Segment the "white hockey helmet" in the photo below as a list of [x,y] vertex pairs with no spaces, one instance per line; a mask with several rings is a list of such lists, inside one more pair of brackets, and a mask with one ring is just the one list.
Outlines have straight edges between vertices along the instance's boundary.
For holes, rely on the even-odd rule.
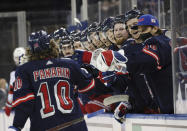
[[23,60],[26,59],[25,56],[26,51],[25,50],[23,47],[18,47],[14,49],[13,55],[13,59],[16,65],[18,66],[23,64],[27,61]]

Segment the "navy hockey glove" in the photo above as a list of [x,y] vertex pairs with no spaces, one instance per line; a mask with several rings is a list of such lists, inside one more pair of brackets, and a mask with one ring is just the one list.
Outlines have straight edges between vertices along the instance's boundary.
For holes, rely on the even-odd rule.
[[95,78],[97,78],[99,74],[99,70],[97,69],[93,66],[89,64],[84,64],[80,66],[82,67],[80,68],[85,68],[88,72],[89,73]]
[[114,116],[116,120],[122,124],[125,120],[125,116],[132,108],[131,104],[128,102],[121,102],[117,107],[114,112]]
[[92,52],[81,50],[75,50],[75,52],[73,56],[72,55],[72,59],[76,61],[81,64],[86,63],[86,64],[90,64],[91,59],[92,55]]

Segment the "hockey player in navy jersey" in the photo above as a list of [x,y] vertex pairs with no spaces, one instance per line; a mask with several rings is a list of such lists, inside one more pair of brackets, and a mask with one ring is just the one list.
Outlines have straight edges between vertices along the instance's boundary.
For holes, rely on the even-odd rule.
[[77,64],[73,61],[69,59],[57,59],[58,55],[58,48],[54,41],[50,41],[49,37],[46,35],[42,35],[41,37],[33,39],[29,39],[29,44],[30,48],[27,53],[28,53],[29,62],[21,66],[16,70],[16,79],[14,87],[14,100],[12,105],[15,107],[15,114],[13,124],[9,129],[10,130],[20,131],[24,126],[27,119],[30,118],[31,123],[30,130],[33,131],[56,130],[69,131],[86,131],[87,129],[83,116],[77,101],[74,97],[73,90],[76,84],[79,93],[91,93],[95,88],[95,83],[94,79],[88,80],[82,72]]

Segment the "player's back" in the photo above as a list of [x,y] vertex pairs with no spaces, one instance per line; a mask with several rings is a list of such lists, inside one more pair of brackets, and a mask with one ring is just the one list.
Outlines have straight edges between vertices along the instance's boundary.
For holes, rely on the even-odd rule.
[[[24,73],[25,77],[23,79],[23,87],[30,88],[27,90],[33,92],[35,97],[34,102],[32,114],[30,115],[31,123],[31,130],[35,131],[36,130],[40,130],[42,131],[47,129],[56,128],[61,129],[66,131],[70,130],[72,131],[78,128],[82,131],[87,130],[83,116],[79,106],[73,92],[75,85],[76,78],[80,74],[76,74],[75,68],[77,65],[72,60],[66,59],[51,59],[47,60],[33,61],[27,63],[19,68],[18,71]],[[29,86],[24,86],[24,82],[29,83]]]

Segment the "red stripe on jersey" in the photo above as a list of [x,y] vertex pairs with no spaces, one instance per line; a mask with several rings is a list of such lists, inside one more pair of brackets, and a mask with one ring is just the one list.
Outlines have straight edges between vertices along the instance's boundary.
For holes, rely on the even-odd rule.
[[96,80],[92,79],[91,83],[86,87],[82,89],[78,90],[78,92],[83,93],[88,91],[92,89],[92,87],[93,89],[95,85],[95,81]]
[[14,106],[12,107],[15,107],[20,104],[27,101],[34,99],[35,99],[35,97],[33,93],[30,93],[25,96],[19,98],[14,101],[13,101],[12,105]]
[[160,69],[161,69],[160,63],[160,59],[159,59],[158,55],[153,52],[152,52],[149,50],[145,48],[143,48],[143,52],[153,57],[156,61],[158,65],[157,68]]

